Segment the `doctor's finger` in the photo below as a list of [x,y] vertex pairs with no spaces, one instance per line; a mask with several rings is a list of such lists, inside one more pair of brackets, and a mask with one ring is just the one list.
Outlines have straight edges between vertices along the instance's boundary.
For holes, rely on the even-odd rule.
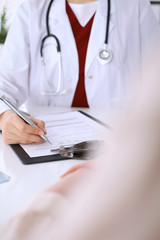
[[23,134],[26,133],[34,135],[44,135],[45,133],[45,131],[38,127],[35,127],[28,124],[17,115],[16,115],[11,118],[7,128],[8,128],[13,132],[15,132],[15,128],[13,131],[13,127],[15,127],[19,132],[19,137],[23,132]]
[[[32,126],[28,124],[15,113],[11,112],[13,111],[8,111],[7,116],[4,118],[3,123],[3,128],[6,132],[6,130],[9,132],[13,132],[15,131],[14,127],[20,131],[22,133],[29,133],[37,135],[43,135],[45,134],[45,130],[43,130],[40,128]],[[43,123],[39,124],[42,125],[43,125]],[[37,122],[41,122],[40,120]]]
[[5,127],[2,132],[3,141],[9,144],[11,144],[11,142],[14,144],[18,142],[19,143],[31,143],[38,142],[36,143],[43,142],[45,141],[38,135],[36,135],[32,133],[26,133],[25,131],[21,131],[17,128],[18,127],[13,124],[15,123],[9,122]]
[[37,143],[43,142],[45,141],[38,136],[34,135],[27,134],[19,135],[18,136],[19,132],[16,132],[16,130],[13,132],[7,132],[7,131],[2,135],[3,139],[4,142],[8,144],[22,144]]
[[[19,143],[43,142],[43,140],[39,136],[44,134],[44,131],[36,127],[31,126],[27,124],[16,114],[11,112],[12,113],[8,113],[6,118],[3,120],[2,129],[2,137],[4,142],[9,143],[11,139],[16,141],[14,142],[19,141]],[[23,138],[23,142],[22,140]],[[28,134],[30,135],[27,135]]]
[[12,129],[12,132],[9,133],[12,133],[19,137],[24,141],[22,142],[29,143],[40,142],[44,142],[44,141],[41,137],[41,135],[45,135],[44,134],[42,130],[38,130],[38,134],[36,129],[36,132],[34,128],[36,128],[29,125],[27,125],[27,127],[22,128],[24,129],[23,132],[21,128],[21,130],[14,128],[16,129]]
[[39,128],[43,130],[46,135],[45,124],[43,120],[42,120],[31,117],[30,118],[37,126]]

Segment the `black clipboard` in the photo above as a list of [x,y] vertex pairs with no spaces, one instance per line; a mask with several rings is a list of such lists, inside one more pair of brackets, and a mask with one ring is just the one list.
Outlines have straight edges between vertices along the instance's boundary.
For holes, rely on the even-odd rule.
[[[22,163],[26,165],[40,163],[56,161],[67,160],[72,160],[69,158],[63,157],[62,158],[60,154],[56,154],[44,156],[32,157],[29,156],[22,147],[18,144],[10,144],[11,147],[17,155]],[[110,129],[112,128],[108,125],[97,119],[86,113],[82,111],[77,111],[83,114],[87,117],[91,118],[94,122],[95,121],[101,125],[108,129]]]

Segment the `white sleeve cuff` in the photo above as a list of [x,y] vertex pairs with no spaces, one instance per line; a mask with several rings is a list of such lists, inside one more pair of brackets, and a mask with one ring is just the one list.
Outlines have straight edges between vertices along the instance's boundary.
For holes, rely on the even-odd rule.
[[4,102],[0,101],[0,114],[8,110],[10,110],[10,109]]

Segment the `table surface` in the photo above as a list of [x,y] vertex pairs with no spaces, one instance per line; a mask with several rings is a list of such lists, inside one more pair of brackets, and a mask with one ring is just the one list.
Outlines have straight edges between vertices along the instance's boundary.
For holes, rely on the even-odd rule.
[[[53,184],[59,179],[60,175],[64,173],[67,169],[80,162],[83,160],[68,160],[56,162],[43,163],[39,164],[27,165],[23,165],[11,147],[3,142],[0,135],[0,171],[4,172],[10,176],[10,181],[6,183],[0,184],[0,224],[4,223],[10,217],[26,203],[39,193],[46,189]],[[32,106],[30,110],[31,115],[48,114],[77,110],[72,108],[50,108],[34,107]],[[105,112],[108,112],[101,109],[80,109],[97,118],[102,121],[109,123],[109,119],[112,119],[108,116],[111,115]]]

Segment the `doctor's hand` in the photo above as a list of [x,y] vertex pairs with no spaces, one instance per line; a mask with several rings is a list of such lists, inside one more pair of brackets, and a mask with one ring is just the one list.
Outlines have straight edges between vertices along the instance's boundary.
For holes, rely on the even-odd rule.
[[2,131],[2,138],[5,143],[10,144],[24,144],[37,143],[44,142],[44,140],[39,136],[46,134],[46,132],[44,128],[45,126],[44,122],[38,119],[37,119],[30,117],[30,118],[37,126],[38,127],[34,127],[26,123],[15,113],[9,110],[0,115],[0,128]]

